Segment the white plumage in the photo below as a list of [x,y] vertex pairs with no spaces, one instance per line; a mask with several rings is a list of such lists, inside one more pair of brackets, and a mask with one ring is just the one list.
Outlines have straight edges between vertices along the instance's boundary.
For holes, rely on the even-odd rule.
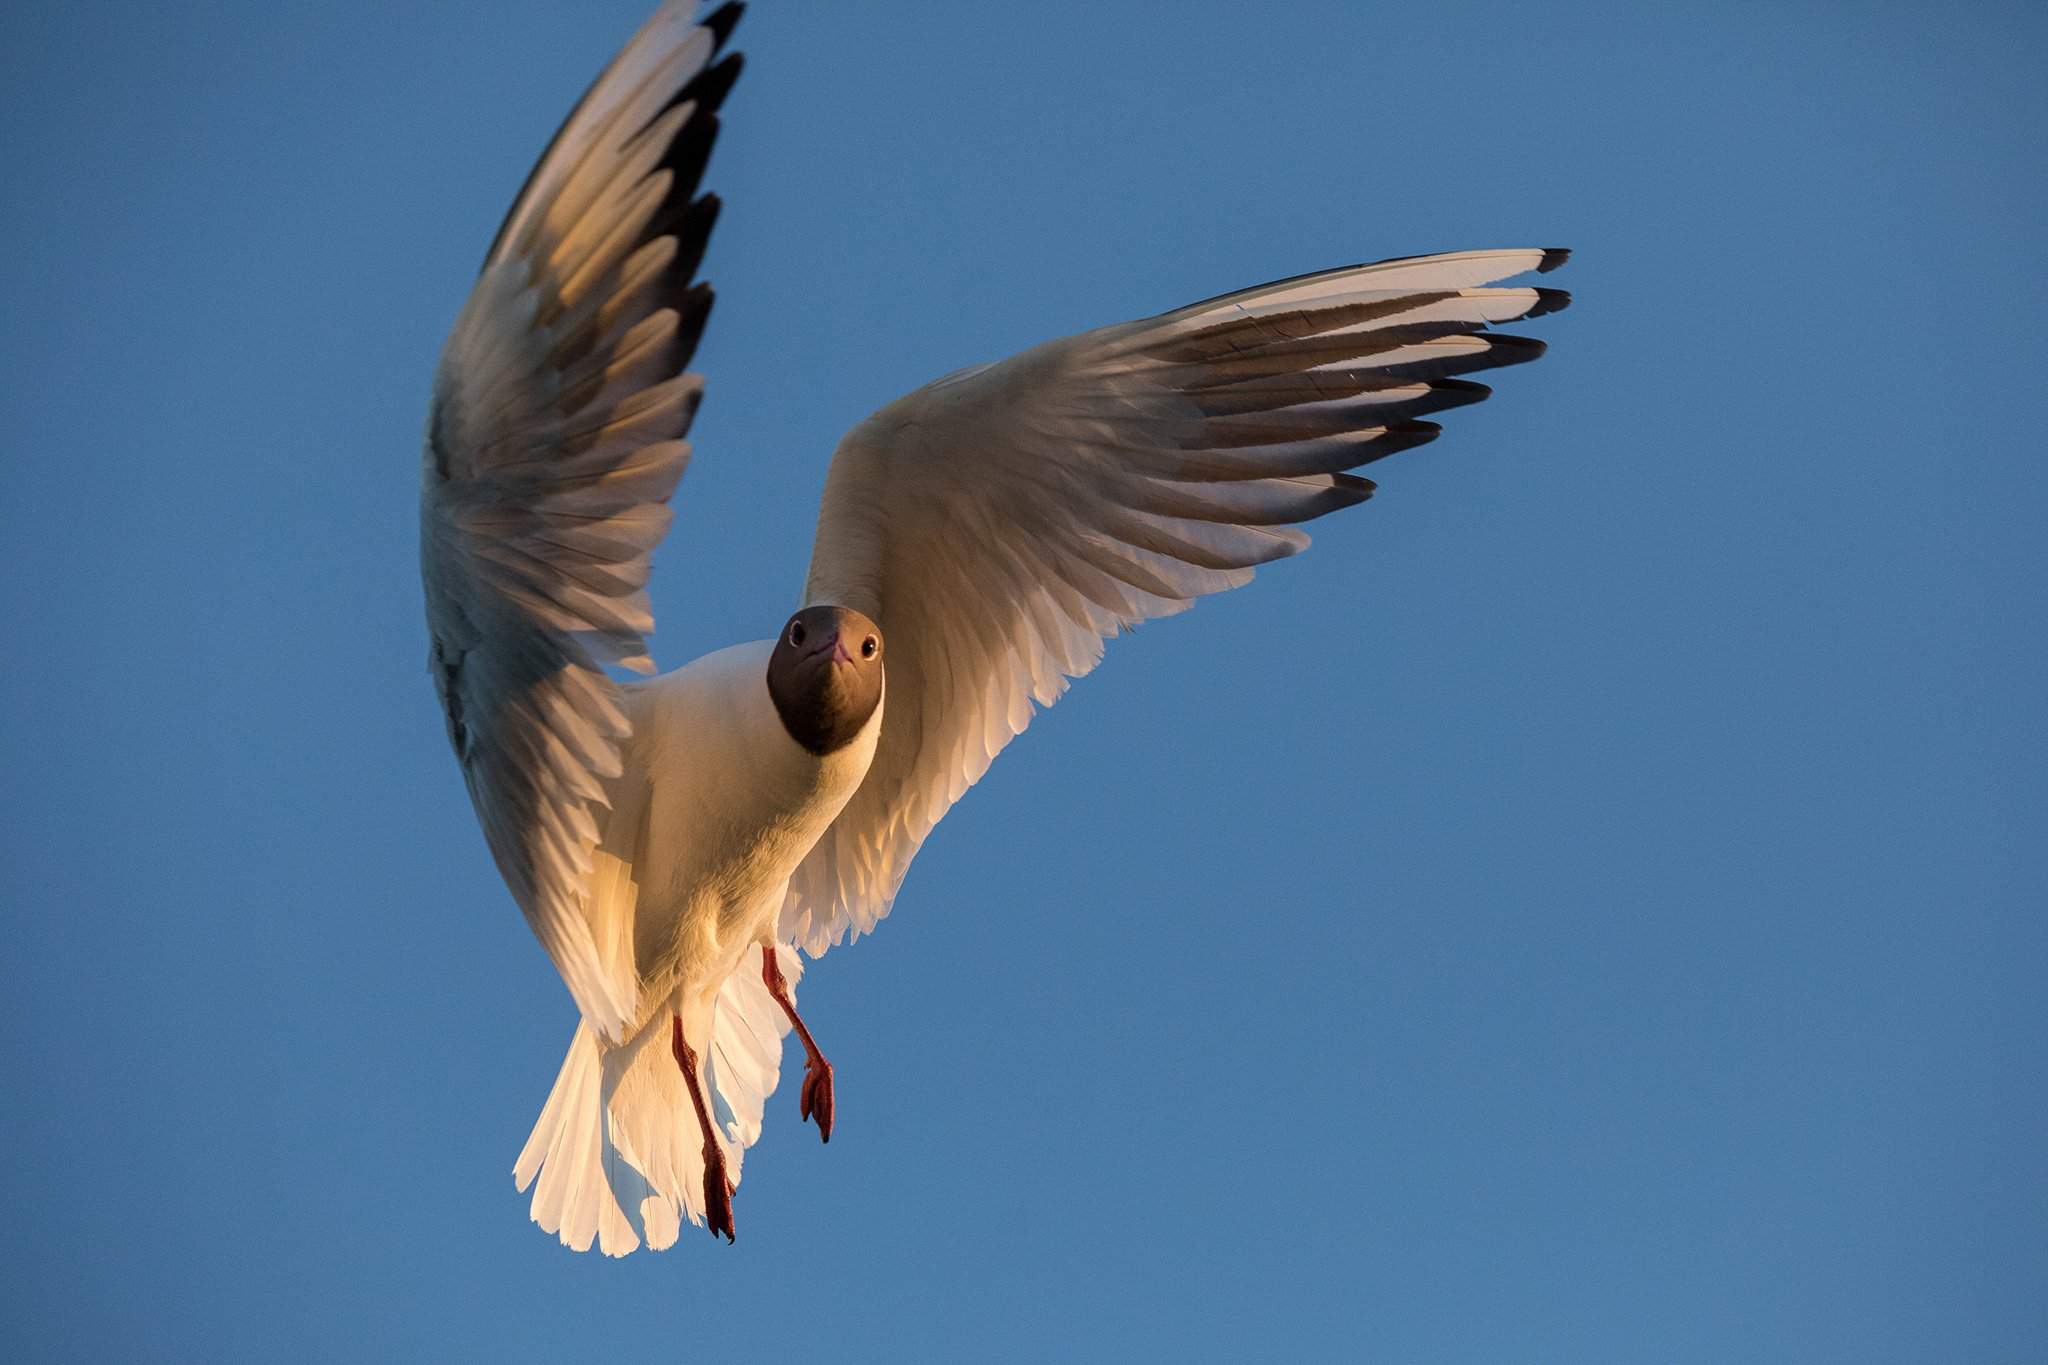
[[[1459,375],[1536,358],[1542,345],[1487,328],[1564,306],[1561,292],[1496,282],[1563,262],[1563,251],[1501,249],[1402,259],[1306,275],[1070,338],[943,378],[878,411],[844,438],[829,465],[804,607],[833,609],[830,640],[805,642],[803,612],[775,639],[740,645],[643,684],[614,683],[606,664],[649,672],[647,574],[691,450],[683,438],[703,388],[686,367],[712,298],[694,278],[718,205],[696,191],[739,60],[722,54],[739,6],[695,20],[681,2],[664,4],[573,111],[511,210],[443,353],[422,472],[422,554],[434,677],[471,798],[501,874],[569,987],[583,1019],[515,1172],[537,1222],[576,1249],[670,1245],[684,1220],[721,1226],[720,1169],[729,1190],[760,1127],[795,1007],[772,987],[801,973],[795,945],[814,955],[886,916],[922,840],[1033,714],[1099,661],[1109,636],[1250,580],[1256,566],[1306,547],[1299,523],[1366,499],[1374,485],[1350,471],[1438,434],[1424,415],[1487,395]],[[818,692],[823,740],[767,684],[772,670],[815,666],[805,679],[886,676],[854,711]],[[830,1134],[830,1073],[814,1050],[803,1097]],[[700,1128],[690,1089],[701,1079],[710,1133]]]

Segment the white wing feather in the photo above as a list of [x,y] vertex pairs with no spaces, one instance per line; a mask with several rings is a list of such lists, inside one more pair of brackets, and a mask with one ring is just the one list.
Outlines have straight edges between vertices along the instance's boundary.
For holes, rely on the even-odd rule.
[[1553,289],[1485,287],[1501,279],[1562,264],[1562,250],[1475,251],[1381,262],[1282,281],[1053,343],[939,380],[878,412],[842,440],[828,474],[805,602],[850,605],[879,622],[885,638],[888,699],[879,751],[862,786],[791,881],[780,933],[814,955],[884,917],[924,837],[1033,715],[1100,660],[1105,640],[1139,622],[1185,610],[1197,597],[1248,583],[1255,566],[1304,549],[1309,537],[1293,525],[1366,499],[1374,486],[1347,471],[1437,435],[1421,415],[1483,398],[1489,390],[1452,376],[1536,358],[1541,343],[1485,331],[1486,325],[1557,310],[1568,297]]
[[716,110],[737,74],[737,55],[713,62],[739,11],[733,4],[694,24],[692,3],[665,3],[591,87],[559,131],[509,213],[443,352],[429,425],[422,489],[422,565],[435,680],[474,806],[499,870],[587,1019],[607,1039],[619,1041],[636,1016],[638,984],[617,954],[600,955],[585,915],[591,852],[628,725],[603,664],[651,670],[642,639],[654,624],[644,590],[652,551],[670,524],[667,503],[690,457],[684,436],[702,388],[697,376],[683,374],[712,302],[708,287],[690,285],[718,207],[695,190],[717,131]]

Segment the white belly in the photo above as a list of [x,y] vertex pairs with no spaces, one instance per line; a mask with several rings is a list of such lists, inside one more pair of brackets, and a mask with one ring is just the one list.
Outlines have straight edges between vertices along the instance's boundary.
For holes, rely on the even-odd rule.
[[[598,940],[628,947],[641,984],[642,1015],[652,1016],[679,987],[687,995],[714,995],[750,944],[770,942],[789,878],[858,787],[873,756],[883,713],[879,706],[855,741],[821,758],[791,739],[770,701],[765,681],[772,640],[717,651],[669,674],[626,689],[627,712],[633,726],[599,849],[627,865],[634,891],[614,910],[593,902],[593,931]],[[600,924],[597,917],[622,911],[631,923]]]

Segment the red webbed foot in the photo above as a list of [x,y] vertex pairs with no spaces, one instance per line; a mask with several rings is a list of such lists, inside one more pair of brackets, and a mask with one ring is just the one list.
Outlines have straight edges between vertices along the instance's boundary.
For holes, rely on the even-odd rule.
[[736,1240],[732,1197],[736,1188],[728,1178],[722,1151],[712,1142],[704,1151],[704,1187],[706,1224],[714,1238],[722,1234],[730,1244]]
[[833,1068],[821,1055],[813,1053],[808,1059],[800,1096],[800,1119],[816,1119],[822,1142],[829,1142],[833,1130],[834,1110]]

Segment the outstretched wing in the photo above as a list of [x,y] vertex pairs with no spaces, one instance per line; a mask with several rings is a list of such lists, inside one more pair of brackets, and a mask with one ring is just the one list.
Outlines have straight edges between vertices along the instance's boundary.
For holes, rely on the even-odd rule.
[[1347,471],[1434,438],[1441,430],[1424,415],[1484,399],[1488,388],[1455,376],[1537,358],[1542,343],[1487,331],[1488,325],[1555,311],[1568,301],[1561,291],[1489,284],[1563,263],[1563,250],[1475,251],[1395,260],[1304,276],[1205,301],[1151,319],[1083,334],[942,379],[877,412],[841,441],[827,479],[805,601],[853,606],[878,622],[886,640],[887,700],[879,749],[863,784],[792,880],[780,932],[814,955],[884,917],[921,841],[1013,737],[1100,660],[1107,637],[1252,579],[1254,566],[1300,551],[1310,539],[1293,525],[1367,499],[1375,485]]
[[599,77],[560,129],[509,212],[444,350],[433,399],[423,471],[422,562],[434,678],[476,813],[501,873],[586,1017],[608,1039],[622,1039],[636,1012],[637,982],[599,957],[582,903],[606,780],[617,776],[627,723],[603,663],[650,671],[642,637],[653,625],[645,591],[652,551],[671,521],[667,503],[690,457],[684,436],[701,392],[701,377],[684,373],[713,301],[709,286],[692,283],[719,205],[695,192],[718,130],[717,110],[739,71],[739,56],[718,57],[741,8],[730,3],[696,24],[688,0],[664,4]]

